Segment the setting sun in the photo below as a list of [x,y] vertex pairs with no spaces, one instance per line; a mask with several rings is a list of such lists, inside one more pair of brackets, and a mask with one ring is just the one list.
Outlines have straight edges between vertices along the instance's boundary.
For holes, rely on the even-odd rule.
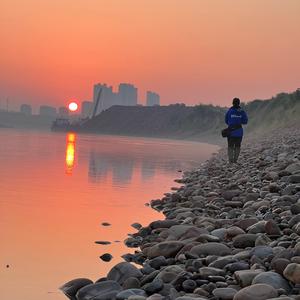
[[77,111],[78,107],[78,104],[75,102],[71,102],[68,107],[70,111],[74,112]]

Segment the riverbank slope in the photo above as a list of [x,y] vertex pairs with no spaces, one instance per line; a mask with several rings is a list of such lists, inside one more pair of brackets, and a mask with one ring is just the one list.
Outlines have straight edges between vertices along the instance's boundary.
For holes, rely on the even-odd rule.
[[[222,139],[220,135],[221,130],[225,127],[224,118],[227,108],[208,105],[185,106],[184,104],[175,104],[177,105],[147,107],[141,106],[113,106],[83,124],[79,131],[103,134],[123,135],[180,139],[208,142],[215,144],[222,144]],[[249,117],[249,123],[246,127],[246,131],[247,135],[256,135],[268,132],[276,128],[283,128],[295,124],[300,125],[299,114],[300,116],[300,89],[292,93],[282,93],[270,99],[264,100],[255,100],[242,105]]]

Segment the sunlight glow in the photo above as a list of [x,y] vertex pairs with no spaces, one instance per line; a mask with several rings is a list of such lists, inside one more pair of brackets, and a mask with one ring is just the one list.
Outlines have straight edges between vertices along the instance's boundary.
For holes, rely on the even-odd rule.
[[77,111],[78,107],[78,104],[75,102],[71,102],[68,107],[69,107],[69,110],[73,112]]
[[66,156],[65,160],[66,164],[66,173],[68,174],[72,174],[73,169],[75,160],[75,147],[76,135],[73,133],[68,133],[67,136]]

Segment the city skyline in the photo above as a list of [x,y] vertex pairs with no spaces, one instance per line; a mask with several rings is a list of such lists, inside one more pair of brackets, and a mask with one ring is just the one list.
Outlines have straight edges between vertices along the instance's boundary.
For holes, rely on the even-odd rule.
[[83,117],[90,117],[93,110],[96,106],[96,101],[101,88],[101,99],[96,112],[96,115],[114,105],[128,106],[143,105],[147,106],[160,105],[160,95],[151,91],[146,91],[146,101],[144,105],[137,97],[138,89],[134,84],[128,83],[120,83],[118,86],[118,90],[113,89],[113,87],[105,83],[98,83],[93,85],[93,98],[89,100],[78,101],[77,99],[70,99],[65,106],[54,106],[47,104],[41,104],[35,107],[28,103],[15,104],[12,110],[6,102],[6,107],[3,109],[0,104],[0,110],[9,111],[18,111],[27,114],[41,114],[42,109],[42,115],[55,115],[63,117],[67,117],[69,113],[68,103],[74,101],[78,104],[78,109],[72,113],[80,115]]
[[236,1],[204,0],[200,1],[190,0],[184,2],[167,0],[163,2],[130,0],[122,1],[117,0],[92,2],[63,0],[59,1],[15,0],[11,1],[5,0],[0,3],[0,37],[4,42],[1,46],[0,66],[2,71],[0,75],[0,93],[1,107],[5,106],[7,96],[12,103],[29,103],[35,106],[46,104],[58,106],[64,106],[69,99],[77,98],[80,102],[93,97],[91,87],[96,81],[109,82],[114,86],[119,82],[132,82],[139,86],[140,92],[138,98],[144,102],[145,98],[140,96],[145,94],[149,87],[161,95],[163,105],[180,102],[190,105],[201,103],[225,105],[236,95],[244,101],[269,98],[277,93],[294,91],[299,87],[298,72],[300,65],[298,50],[300,45],[299,18],[300,2],[296,0],[288,0],[284,2],[277,0],[254,0]]

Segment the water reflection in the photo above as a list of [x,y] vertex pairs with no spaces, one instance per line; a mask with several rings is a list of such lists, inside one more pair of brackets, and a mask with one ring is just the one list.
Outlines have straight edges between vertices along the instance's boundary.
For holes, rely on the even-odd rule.
[[[129,232],[133,232],[132,223],[137,222],[146,225],[156,219],[163,218],[156,212],[143,204],[149,200],[159,198],[171,188],[178,169],[186,169],[206,159],[217,147],[187,142],[137,138],[39,132],[9,130],[3,129],[0,133],[0,140],[5,141],[0,148],[0,235],[1,239],[0,256],[0,300],[13,300],[17,299],[28,300],[65,300],[64,296],[57,291],[57,287],[74,278],[83,276],[95,280],[106,275],[113,265],[121,261],[121,255],[131,251],[122,243],[113,243],[106,247],[93,243],[97,240],[124,240]],[[108,263],[102,262],[98,257],[106,252],[112,253],[114,259]],[[113,226],[105,227],[99,225],[104,221],[108,221]],[[19,147],[25,143],[27,147]],[[23,172],[15,172],[16,168]],[[4,267],[9,264],[9,268]]]
[[71,175],[74,167],[75,157],[75,149],[76,135],[73,133],[68,133],[67,136],[66,152],[65,163],[66,169],[65,167],[66,173],[66,174]]
[[89,157],[89,172],[88,170],[89,181],[95,183],[100,181],[106,177],[108,173],[109,167],[110,164],[108,160],[106,160],[99,155],[93,151],[91,151]]
[[165,173],[170,173],[174,174],[177,170],[189,168],[196,164],[194,160],[179,161],[178,158],[171,157],[166,157],[165,153],[159,153],[147,152],[137,155],[133,148],[131,144],[129,153],[127,149],[121,149],[116,153],[109,153],[103,149],[93,149],[89,154],[89,166],[88,175],[90,183],[95,183],[100,182],[111,176],[113,185],[129,185],[135,172],[142,181],[147,181],[152,179],[155,175],[157,171]]
[[88,173],[89,177],[89,181],[95,183],[105,179],[110,173],[112,177],[112,181],[114,185],[128,185],[131,181],[135,166],[135,161],[133,157],[114,156],[114,154],[103,153],[99,152],[91,151],[89,158],[89,169]]

